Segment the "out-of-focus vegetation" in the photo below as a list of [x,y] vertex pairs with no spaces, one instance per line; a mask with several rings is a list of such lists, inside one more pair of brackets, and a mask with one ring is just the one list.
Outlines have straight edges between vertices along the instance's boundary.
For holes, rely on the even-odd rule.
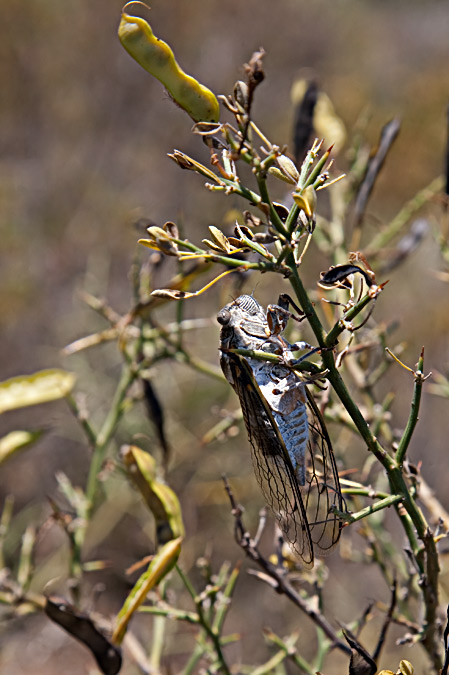
[[[0,46],[3,99],[0,171],[1,285],[1,379],[58,365],[78,373],[77,390],[86,394],[75,402],[82,421],[87,410],[93,429],[105,424],[121,361],[116,342],[61,358],[61,346],[109,327],[112,309],[124,315],[132,304],[133,259],[145,259],[145,251],[136,252],[136,241],[146,226],[175,220],[193,242],[209,236],[207,225],[231,229],[240,200],[210,195],[192,173],[183,173],[164,156],[175,147],[208,163],[208,153],[190,133],[190,121],[126,55],[115,36],[122,4],[113,2],[12,2],[3,8],[4,38]],[[311,3],[282,1],[264,6],[254,0],[246,3],[155,3],[152,8],[158,35],[170,41],[187,71],[193,72],[215,92],[228,92],[254,48],[265,46],[267,80],[258,90],[252,113],[269,137],[281,143],[291,138],[293,115],[289,89],[304,67],[312,69],[350,131],[357,125],[373,145],[385,120],[401,116],[403,126],[369,202],[365,225],[371,237],[443,168],[447,90],[444,85],[449,54],[446,3]],[[81,606],[105,616],[116,614],[139,574],[125,575],[126,568],[154,551],[154,533],[146,509],[116,463],[99,464],[102,496],[83,541],[82,560],[72,556],[78,542],[70,540],[70,516],[84,508],[77,486],[98,487],[80,427],[63,403],[48,404],[2,415],[2,436],[15,429],[46,429],[40,441],[2,465],[1,496],[14,495],[3,507],[3,561],[33,593],[66,594],[67,560]],[[199,590],[224,558],[235,562],[240,555],[232,535],[233,522],[219,476],[226,471],[254,526],[262,501],[252,475],[247,444],[243,433],[231,443],[202,446],[202,440],[235,402],[222,382],[191,370],[182,362],[161,361],[150,373],[166,415],[164,442],[171,447],[170,483],[180,500],[187,533],[181,563]],[[440,207],[436,199],[427,211],[428,225],[417,249],[387,275],[393,290],[380,296],[376,309],[388,332],[395,321],[394,346],[404,343],[401,358],[412,364],[423,343],[426,347],[426,369],[447,373],[448,296],[443,263],[432,235],[438,231]],[[79,672],[91,658],[31,607],[21,604],[20,615],[5,614],[5,635],[0,668],[4,673],[53,672]],[[269,645],[299,627],[301,643],[313,642],[314,630],[283,597],[273,607],[273,591],[243,572],[233,601],[231,629],[244,635],[236,661],[260,664],[273,653],[261,642],[261,631],[269,620]],[[355,566],[347,538],[328,562],[333,582],[326,587],[326,606],[334,617],[351,625],[371,600],[381,605],[390,602],[388,589],[378,572]],[[447,445],[447,399],[427,396],[425,386],[420,418],[409,453],[415,463],[423,461],[423,475],[445,506],[445,452]],[[184,346],[215,368],[218,358],[218,330],[212,317],[229,300],[229,286],[223,285],[184,308],[186,319],[200,318],[201,330],[190,331]],[[161,440],[141,401],[118,428],[110,456],[117,458],[118,447],[131,441],[153,450]],[[388,386],[380,384],[379,399],[390,389],[397,395],[390,409],[393,430],[406,424],[410,396],[409,381],[401,369],[390,368]],[[164,651],[175,672],[192,649],[192,628],[178,623],[168,626]],[[348,468],[363,449],[334,425],[337,453]],[[283,285],[265,277],[250,279],[263,303],[274,301]],[[305,262],[305,280],[313,286],[325,262],[317,250]],[[151,283],[163,287],[177,269],[166,265],[156,269]],[[404,630],[393,626],[384,665],[399,662],[393,642]],[[382,620],[379,612],[362,634],[364,643],[373,644]],[[147,622],[137,629],[142,644],[151,644],[157,624]],[[159,327],[174,321],[173,308],[166,305],[154,312]],[[343,672],[345,659],[336,652],[324,673]],[[447,582],[442,555],[441,604],[447,604]],[[232,582],[232,573],[222,568],[219,583]],[[345,170],[349,160],[341,153],[336,166]],[[428,664],[414,648],[412,662]],[[78,584],[82,566],[86,584]],[[108,426],[99,442],[108,440]],[[391,518],[391,532],[400,537]],[[108,297],[103,307],[95,298]],[[444,374],[438,393],[444,394]]]

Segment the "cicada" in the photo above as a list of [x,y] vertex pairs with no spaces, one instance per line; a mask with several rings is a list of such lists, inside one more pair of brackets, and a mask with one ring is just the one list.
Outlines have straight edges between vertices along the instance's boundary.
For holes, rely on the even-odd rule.
[[[288,312],[285,301],[278,305],[269,305],[266,312],[253,296],[242,295],[218,312],[217,319],[222,326],[220,336],[221,366],[225,376],[238,395],[251,447],[255,473],[265,498],[279,523],[285,537],[306,567],[313,567],[315,553],[326,554],[334,548],[341,534],[342,521],[334,511],[344,509],[336,464],[330,439],[321,414],[303,378],[288,365],[293,361],[292,351],[311,347],[305,343],[289,344],[282,334],[292,313]],[[276,363],[238,355],[232,349],[257,350],[281,355],[282,359]]]

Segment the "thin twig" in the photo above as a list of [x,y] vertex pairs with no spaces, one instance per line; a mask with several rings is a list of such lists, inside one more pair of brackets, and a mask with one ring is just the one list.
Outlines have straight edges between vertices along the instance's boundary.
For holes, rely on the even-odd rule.
[[350,654],[350,650],[346,644],[341,640],[323,615],[301,596],[296,591],[288,581],[283,573],[268,560],[263,556],[246,530],[241,517],[241,511],[236,502],[232,490],[226,477],[223,477],[224,485],[230,501],[235,524],[235,536],[237,542],[245,552],[249,558],[259,566],[270,578],[270,582],[278,593],[283,594],[308,616],[314,623],[322,629],[325,634],[331,641],[333,647],[337,648],[347,654]]
[[395,610],[397,598],[397,582],[398,581],[394,580],[391,591],[391,598],[390,603],[386,617],[379,635],[378,641],[372,657],[374,661],[377,661],[379,657],[385,641],[388,629],[391,623],[394,610]]

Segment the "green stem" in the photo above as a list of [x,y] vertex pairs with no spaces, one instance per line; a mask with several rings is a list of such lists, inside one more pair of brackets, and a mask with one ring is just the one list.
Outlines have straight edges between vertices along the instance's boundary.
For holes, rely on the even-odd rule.
[[152,646],[149,662],[156,673],[160,668],[161,661],[163,652],[165,632],[167,620],[167,618],[162,616],[156,616],[153,623]]
[[198,625],[199,623],[199,619],[196,613],[178,609],[173,607],[163,607],[157,606],[143,605],[138,609],[139,613],[152,614],[150,615],[161,617],[167,617],[175,619],[179,621],[184,621],[191,624]]
[[310,300],[299,276],[293,253],[289,253],[286,259],[286,264],[290,269],[291,273],[289,280],[301,306],[307,317],[309,323],[315,335],[319,345],[322,348],[326,347],[325,338],[323,328],[313,305]]
[[384,230],[375,237],[368,246],[365,254],[368,258],[372,255],[377,253],[388,245],[392,238],[399,233],[402,228],[423,205],[431,199],[436,194],[441,191],[444,185],[444,176],[437,176],[431,183],[414,195],[412,199],[406,203]]
[[133,364],[123,364],[122,373],[112,402],[111,407],[97,436],[93,451],[87,482],[86,493],[86,497],[89,503],[88,512],[90,514],[92,510],[94,497],[97,486],[97,477],[104,461],[108,444],[123,413],[123,404],[127,395],[129,388],[137,376],[138,372],[137,367]]
[[[237,194],[253,204],[259,207],[262,201],[259,195],[243,185],[232,180],[221,178],[221,182],[225,184],[233,193]],[[221,191],[219,186],[214,186],[214,191]]]
[[422,386],[424,381],[423,372],[423,352],[422,352],[419,359],[416,372],[414,390],[411,406],[410,414],[403,434],[398,446],[395,458],[398,466],[402,467],[403,462],[415,428],[418,421],[418,417],[422,391]]
[[[176,569],[183,583],[195,604],[198,615],[199,622],[212,643],[216,654],[219,666],[219,670],[226,675],[231,675],[222,652],[220,637],[219,633],[209,623],[205,615],[201,599],[199,599],[194,588],[189,579],[183,572],[179,565],[176,565]],[[203,649],[201,653],[205,652]]]
[[296,650],[292,638],[288,638],[284,640],[270,630],[268,637],[269,641],[277,646],[284,651],[286,657],[294,663],[298,667],[302,669],[308,675],[316,675],[316,669],[311,666]]
[[374,504],[368,506],[356,513],[348,515],[337,510],[332,511],[348,524],[358,521],[372,514],[382,510],[402,501],[402,497],[399,495],[390,495],[384,499],[380,500]]
[[252,675],[268,675],[276,671],[277,667],[285,660],[287,656],[287,652],[282,649],[271,657],[267,662],[251,671]]
[[300,209],[297,204],[293,204],[286,219],[285,226],[289,234],[292,234],[296,224],[299,215]]
[[183,671],[182,670],[182,675],[191,675],[191,673],[196,672],[196,666],[203,656],[206,650],[204,646],[198,643],[192,653],[190,658]]
[[288,231],[286,227],[279,216],[272,203],[267,187],[265,178],[259,174],[257,174],[256,177],[258,185],[261,198],[263,202],[269,206],[270,214],[270,218],[271,222],[277,231],[281,233],[284,236],[288,237]]
[[221,602],[214,619],[212,627],[214,631],[215,631],[220,635],[226,615],[230,607],[230,601],[238,579],[240,571],[240,566],[236,566],[233,570],[228,580],[228,582],[224,590]]
[[191,355],[183,349],[179,349],[174,358],[178,361],[186,364],[196,371],[209,376],[221,382],[224,382],[224,377],[220,369],[197,357]]
[[[337,395],[353,421],[368,448],[383,466],[387,474],[392,495],[400,497],[401,506],[395,505],[422,576],[422,590],[425,606],[425,629],[422,641],[436,669],[441,667],[441,658],[439,652],[437,629],[438,587],[438,556],[434,539],[425,518],[413,498],[402,472],[402,468],[385,450],[373,435],[366,421],[351,396],[335,365],[333,352],[324,350],[322,356],[324,366],[329,370],[328,379]],[[310,301],[300,279],[293,259],[290,255],[286,261],[291,270],[290,281],[303,310],[306,312],[308,320],[320,346],[324,346],[329,338],[324,339],[322,326]],[[424,553],[420,548],[414,532],[424,544]],[[407,436],[404,445],[408,445]]]
[[341,333],[346,329],[342,322],[342,320],[349,322],[353,320],[373,299],[368,293],[360,299],[361,300],[344,313],[344,317],[337,321],[337,322],[329,332],[326,337],[326,346],[333,347],[336,343]]
[[95,446],[97,439],[96,433],[90,424],[84,412],[80,410],[77,403],[75,399],[72,395],[67,395],[66,400],[73,413],[83,429],[89,442],[91,446]]
[[305,182],[303,189],[307,188],[310,185],[314,185],[321,171],[324,167],[330,155],[330,150],[327,150],[317,162],[308,176]]

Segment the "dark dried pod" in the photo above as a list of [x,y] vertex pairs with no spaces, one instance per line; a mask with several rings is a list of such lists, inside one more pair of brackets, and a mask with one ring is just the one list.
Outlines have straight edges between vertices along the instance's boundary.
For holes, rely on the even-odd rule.
[[97,627],[88,615],[80,612],[74,607],[64,600],[54,597],[46,599],[45,612],[48,617],[71,635],[84,644],[92,653],[102,673],[106,675],[115,675],[121,670],[122,658],[120,649],[111,643]]
[[249,86],[253,88],[259,84],[264,80],[265,76],[262,65],[262,61],[265,55],[265,51],[262,47],[258,51],[254,52],[248,64],[245,65],[245,70],[248,76],[248,82]]
[[234,86],[233,95],[235,101],[241,109],[242,112],[246,112],[248,108],[249,100],[249,93],[248,86],[245,82],[241,81],[237,81]]
[[375,662],[371,656],[350,631],[346,629],[343,634],[351,649],[351,656],[349,670],[349,675],[374,675],[377,671],[377,667]]
[[280,218],[282,222],[285,222],[287,218],[289,213],[289,209],[284,205],[280,203],[274,202],[272,203],[273,207]]
[[163,228],[170,236],[176,239],[179,239],[179,232],[178,228],[176,224],[170,221],[168,221],[164,224]]
[[345,264],[341,265],[333,266],[327,271],[320,274],[320,285],[330,287],[334,286],[338,284],[349,288],[351,285],[347,278],[350,275],[358,273],[363,276],[368,286],[372,285],[373,281],[368,273],[360,267],[352,264]]

